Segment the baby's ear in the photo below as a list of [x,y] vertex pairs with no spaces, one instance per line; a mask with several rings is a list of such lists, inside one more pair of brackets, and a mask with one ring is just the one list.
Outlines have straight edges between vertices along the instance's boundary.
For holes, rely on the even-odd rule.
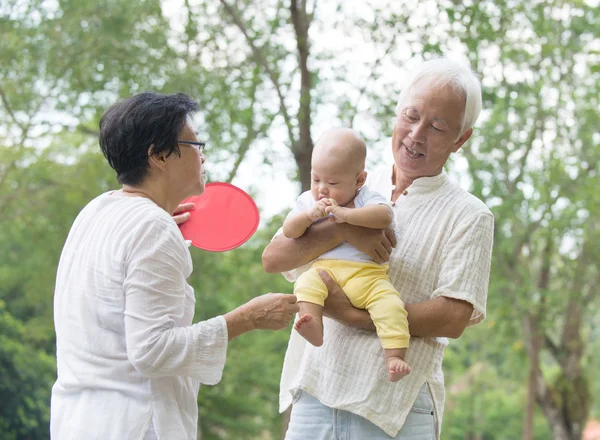
[[367,172],[365,171],[361,171],[357,176],[357,183],[356,181],[357,188],[359,188],[363,186],[365,184],[367,176]]

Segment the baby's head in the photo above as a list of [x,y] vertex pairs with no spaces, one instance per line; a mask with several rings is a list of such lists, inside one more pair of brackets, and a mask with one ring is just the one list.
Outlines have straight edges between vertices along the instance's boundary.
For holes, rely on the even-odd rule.
[[358,189],[364,184],[367,174],[365,170],[366,148],[365,142],[359,134],[350,128],[335,128],[325,131],[318,140],[313,150],[311,165],[311,191],[315,201],[324,198],[333,198],[339,205],[344,206],[353,200]]

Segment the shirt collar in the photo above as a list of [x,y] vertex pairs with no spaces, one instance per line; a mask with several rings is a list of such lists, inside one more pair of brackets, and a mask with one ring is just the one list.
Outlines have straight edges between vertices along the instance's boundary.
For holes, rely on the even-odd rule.
[[[445,171],[443,171],[439,174],[434,176],[421,177],[414,180],[410,186],[406,190],[408,194],[420,193],[421,194],[435,191],[449,181],[449,177]],[[393,166],[389,168],[389,180],[393,186],[394,183],[392,180],[393,172]]]

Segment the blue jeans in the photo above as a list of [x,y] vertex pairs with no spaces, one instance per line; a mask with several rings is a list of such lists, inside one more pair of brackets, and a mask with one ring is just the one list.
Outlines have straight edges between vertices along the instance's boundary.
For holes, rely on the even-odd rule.
[[[292,408],[291,416],[285,440],[389,440],[393,438],[378,427],[362,417],[349,412],[330,408],[324,405],[317,399],[306,392],[302,391],[300,396]],[[435,421],[433,413],[433,401],[426,383],[422,388],[400,432],[393,439],[400,440],[435,440]]]

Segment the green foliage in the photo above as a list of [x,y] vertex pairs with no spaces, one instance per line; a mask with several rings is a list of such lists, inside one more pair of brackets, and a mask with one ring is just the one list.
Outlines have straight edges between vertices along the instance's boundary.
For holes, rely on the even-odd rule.
[[[224,432],[233,438],[260,438],[266,431],[273,435],[280,431],[281,421],[278,411],[279,380],[290,330],[275,332],[254,332],[243,336],[231,342],[228,349],[227,361],[222,381],[214,387],[201,387],[199,399],[202,439],[221,439]],[[255,235],[247,244],[236,250],[227,253],[215,254],[193,249],[192,253],[195,269],[190,281],[196,290],[197,302],[196,321],[225,313],[256,296],[270,292],[292,293],[292,286],[279,275],[265,274],[260,263],[262,250],[280,224],[281,219],[276,219]]]
[[55,359],[42,351],[34,349],[23,343],[23,338],[25,331],[23,324],[13,317],[7,310],[4,302],[0,299],[0,378],[0,431],[4,440],[15,440],[29,438],[41,439],[48,438],[50,390],[55,377]]
[[[489,204],[497,220],[487,321],[450,344],[445,361],[448,396],[443,438],[519,439],[523,428],[532,336],[524,327],[524,317],[531,317],[542,340],[539,363],[548,398],[538,398],[533,431],[536,439],[549,438],[547,404],[558,406],[565,421],[580,423],[589,415],[600,418],[600,380],[596,377],[600,360],[600,312],[598,308],[600,188],[600,106],[599,10],[588,1],[439,1],[425,8],[417,1],[317,3],[316,11],[308,10],[313,136],[326,124],[355,125],[372,145],[390,135],[395,100],[416,54],[425,58],[450,51],[464,54],[483,78],[485,112],[472,138],[452,165],[466,176],[472,192]],[[288,3],[272,0],[184,1],[170,22],[158,0],[93,2],[75,1],[8,0],[0,5],[0,299],[0,367],[2,375],[0,415],[2,438],[47,438],[48,396],[54,373],[52,301],[56,267],[70,225],[81,208],[95,196],[116,186],[115,178],[96,148],[97,121],[103,109],[120,97],[147,90],[187,92],[199,100],[202,107],[197,122],[201,137],[208,137],[211,178],[230,181],[250,152],[256,151],[275,167],[288,156],[299,136],[299,58]],[[276,439],[281,429],[277,406],[279,376],[288,332],[251,333],[231,342],[223,381],[215,387],[202,387],[199,398],[202,438]],[[196,321],[221,314],[266,291],[292,291],[282,277],[263,273],[260,254],[282,218],[276,218],[243,247],[230,253],[211,254],[192,249],[195,270],[190,280],[197,292]],[[233,14],[222,5],[233,5]]]

